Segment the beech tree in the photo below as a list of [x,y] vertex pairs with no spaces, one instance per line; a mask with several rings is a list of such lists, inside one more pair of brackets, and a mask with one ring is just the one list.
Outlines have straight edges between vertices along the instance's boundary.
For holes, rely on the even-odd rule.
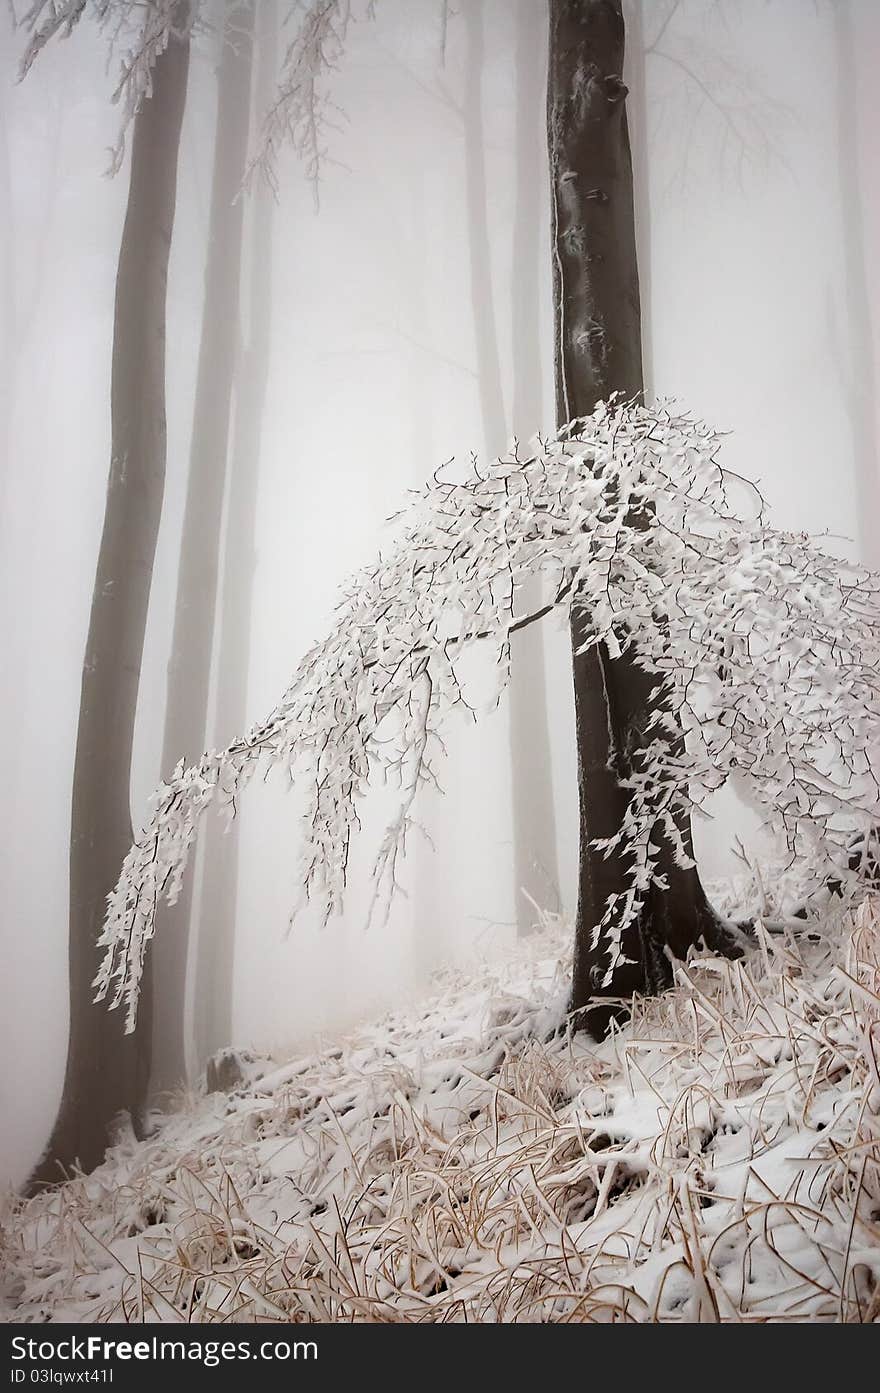
[[[183,753],[194,759],[206,745],[212,652],[218,587],[222,516],[238,329],[244,203],[240,195],[247,162],[253,34],[253,0],[229,0],[225,9],[218,76],[218,98],[205,275],[205,291],[189,465],[167,691],[162,758],[163,771],[170,771]],[[157,949],[153,1083],[158,1089],[173,1086],[186,1077],[185,1040],[185,995],[192,903],[189,883],[175,906],[169,909],[169,932],[162,935]]]
[[[485,18],[482,0],[474,0],[461,13],[467,41],[461,107],[444,93],[443,100],[461,118],[464,141],[469,263],[477,375],[484,444],[490,455],[500,450],[515,435],[529,436],[540,419],[542,407],[542,373],[539,352],[539,204],[536,193],[542,175],[538,115],[541,108],[543,76],[534,60],[543,36],[543,14],[533,0],[523,0],[516,6],[516,89],[515,151],[517,163],[512,272],[513,368],[509,410],[505,403],[493,288],[483,112],[483,71],[485,63]],[[524,636],[513,657],[509,694],[511,793],[515,917],[519,934],[528,933],[535,923],[536,906],[558,905],[558,868],[546,690],[543,632],[537,627]],[[540,604],[538,593],[527,597],[526,604]],[[447,38],[444,12],[443,44]]]
[[[253,189],[249,200],[248,287],[247,317],[242,317],[234,400],[235,411],[229,466],[227,522],[223,554],[222,610],[219,617],[215,742],[222,746],[246,723],[253,586],[256,555],[256,513],[264,406],[269,373],[272,310],[271,287],[274,200],[263,183]],[[238,869],[238,824],[223,829],[217,822],[207,829],[195,990],[195,1026],[197,1053],[202,1060],[231,1041],[232,985]],[[268,106],[275,77],[277,20],[275,0],[260,0],[255,71],[255,108],[260,113]]]
[[[880,807],[870,756],[877,734],[878,580],[825,554],[807,538],[770,528],[762,512],[742,517],[713,432],[666,407],[641,405],[643,381],[631,163],[622,77],[624,30],[620,0],[550,0],[548,139],[552,196],[558,431],[456,479],[436,478],[406,512],[391,551],[348,584],[330,635],[305,656],[277,708],[244,736],[188,765],[183,758],[154,796],[150,819],[125,859],[99,941],[106,951],[95,986],[133,1029],[159,901],[178,899],[201,814],[211,805],[233,816],[242,789],[259,765],[280,765],[310,789],[304,824],[303,891],[327,917],[342,909],[359,801],[373,778],[398,781],[401,803],[377,850],[370,913],[384,910],[397,887],[419,789],[436,780],[443,718],[468,701],[460,656],[476,642],[492,645],[503,688],[516,636],[555,610],[570,623],[574,672],[580,820],[579,894],[571,1006],[577,1023],[599,1034],[632,992],[657,990],[670,980],[669,955],[682,956],[699,941],[728,953],[735,941],[706,901],[694,863],[690,819],[730,779],[745,779],[796,867],[807,900],[834,882],[846,894],[865,883],[852,839],[870,843]],[[280,99],[263,129],[269,161],[274,131],[289,129],[318,166],[316,127]],[[322,42],[300,36],[285,63],[289,72]],[[523,603],[538,580],[549,601],[536,607]],[[348,8],[330,3],[321,15],[347,19]]]
[[[548,130],[552,194],[558,432],[452,482],[437,478],[406,514],[392,552],[347,587],[332,634],[305,656],[279,706],[247,735],[187,768],[183,760],[154,798],[150,822],[128,855],[105,923],[99,992],[135,1022],[138,992],[158,899],[178,895],[200,816],[211,803],[233,814],[240,791],[260,763],[279,764],[311,788],[305,821],[302,890],[327,916],[340,911],[347,883],[350,842],[359,827],[358,803],[372,777],[398,780],[402,802],[377,851],[371,911],[387,904],[396,889],[419,788],[435,780],[443,715],[468,701],[458,659],[476,641],[493,645],[503,686],[515,637],[554,609],[570,616],[575,685],[581,824],[579,896],[571,1006],[577,1022],[599,1034],[632,991],[656,990],[670,979],[669,955],[684,955],[698,941],[731,952],[734,938],[707,904],[694,864],[689,817],[729,779],[746,779],[797,870],[807,899],[835,881],[845,893],[863,883],[852,837],[869,842],[879,809],[870,751],[877,729],[878,586],[876,578],[825,555],[808,538],[772,530],[762,515],[738,516],[712,431],[665,408],[641,406],[642,370],[631,161],[626,123],[621,5],[613,0],[551,0]],[[524,591],[539,576],[551,600],[523,613]]]
[[[129,790],[132,740],[150,584],[164,489],[165,447],[164,341],[167,270],[175,207],[177,159],[188,73],[190,33],[196,21],[209,30],[212,18],[198,0],[35,0],[19,21],[31,33],[20,66],[24,77],[48,42],[69,35],[87,13],[108,33],[110,52],[119,58],[119,80],[113,96],[122,112],[109,172],[121,169],[130,133],[132,147],[130,189],[117,276],[111,399],[112,433],[111,470],[84,667],[73,789],[70,866],[70,1032],[64,1088],[59,1115],[43,1159],[30,1184],[57,1181],[60,1167],[77,1163],[88,1171],[100,1162],[121,1113],[128,1113],[137,1130],[152,1066],[150,1022],[142,1021],[134,1041],[122,1039],[116,1021],[97,1021],[90,1005],[96,966],[96,938],[123,847],[131,841]],[[348,0],[309,0],[283,62],[283,83],[266,115],[257,159],[270,174],[280,139],[293,138],[311,171],[310,150],[320,150],[326,102],[320,79],[340,49],[350,17]],[[167,1060],[181,1061],[182,1014],[173,1005],[161,1020],[160,1079],[179,1075]],[[168,972],[169,1002],[183,1003],[183,982]],[[247,26],[252,0],[239,0],[239,23]]]
[[[837,176],[844,249],[843,259],[846,342],[833,341],[832,361],[836,368],[850,421],[865,552],[874,566],[880,561],[880,547],[877,542],[877,519],[880,512],[876,415],[873,402],[875,357],[867,258],[863,230],[863,198],[859,168],[858,78],[851,0],[835,0],[830,9],[836,53]],[[837,340],[837,325],[831,324],[831,338]]]
[[[615,391],[638,400],[644,388],[632,172],[624,80],[624,23],[621,0],[550,0],[548,95],[548,143],[551,185],[557,422],[561,425],[589,414]],[[610,900],[621,895],[628,875],[628,849],[603,850],[625,822],[631,797],[627,785],[636,773],[656,715],[655,681],[627,651],[614,658],[602,644],[585,646],[584,615],[575,607],[572,626],[578,783],[580,812],[579,873],[572,1008],[585,1008],[600,988],[595,931]],[[701,939],[718,948],[730,948],[730,941],[707,901],[694,864],[689,823],[683,814],[673,834],[659,831],[661,875],[653,883],[638,916],[629,919],[620,966],[603,988],[617,998],[656,988],[671,979],[666,949],[681,957]],[[594,1007],[587,1019],[592,1031],[603,1031],[610,1008]],[[669,735],[674,746],[681,740],[677,730]]]
[[[224,608],[221,622],[217,717],[225,737],[244,717],[259,430],[268,350],[268,209],[263,178],[276,185],[275,164],[282,142],[293,146],[316,190],[324,149],[327,103],[321,80],[341,55],[352,12],[347,0],[314,0],[289,12],[298,22],[275,79],[274,63],[261,91],[255,161],[261,179],[249,180],[247,163],[255,18],[266,9],[250,0],[227,0],[224,17],[203,320],[166,708],[162,763],[167,772],[181,756],[195,758],[208,742],[208,710],[220,571],[223,500],[228,491]],[[157,972],[163,987],[154,994],[155,1038],[153,1085],[173,1086],[186,1076],[185,1013],[188,950],[193,926],[190,884],[169,913],[168,931],[161,936]],[[221,851],[215,847],[211,861],[225,860],[217,887],[208,890],[202,946],[197,949],[197,1028],[201,1049],[225,1043],[222,1022],[229,1019],[231,984],[222,985],[234,948],[229,920],[236,883],[233,840]],[[254,256],[267,259],[253,270],[252,326],[255,338],[241,362],[234,435],[229,432],[239,326],[245,181],[256,204]],[[219,912],[220,935],[215,938],[207,916]],[[227,492],[227,454],[235,451]],[[217,894],[227,892],[222,909]]]
[[118,1114],[126,1110],[138,1127],[150,1064],[150,1022],[147,1010],[136,1033],[125,1038],[119,1019],[93,1011],[91,987],[101,958],[96,943],[120,860],[132,836],[129,797],[132,741],[152,571],[163,497],[166,444],[165,395],[165,312],[167,272],[175,209],[178,148],[186,93],[189,55],[188,7],[179,3],[152,49],[149,79],[133,122],[129,192],[117,272],[111,383],[111,460],[106,504],[83,668],[71,812],[70,877],[70,1018],[68,1056],[60,1109],[46,1153],[31,1182],[59,1180],[60,1169],[77,1163],[89,1171],[102,1159]]

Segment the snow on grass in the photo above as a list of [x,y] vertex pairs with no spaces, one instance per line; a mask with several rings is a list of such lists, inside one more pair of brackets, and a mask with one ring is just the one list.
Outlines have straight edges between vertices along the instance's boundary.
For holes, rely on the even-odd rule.
[[249,1080],[230,1096],[191,1097],[143,1144],[124,1138],[98,1172],[6,1209],[3,1237],[4,1317],[12,1321],[486,1321],[880,1321],[880,901],[810,931],[758,932],[757,946],[739,963],[700,955],[678,969],[675,987],[660,999],[638,1003],[631,1023],[602,1044],[551,1032],[563,1015],[568,932],[548,927],[506,961],[469,976],[447,974],[439,996],[349,1036],[334,1049],[286,1063],[252,1062]]

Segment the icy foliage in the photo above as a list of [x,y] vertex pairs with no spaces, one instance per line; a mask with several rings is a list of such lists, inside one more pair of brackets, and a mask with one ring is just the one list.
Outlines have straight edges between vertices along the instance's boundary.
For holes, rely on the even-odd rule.
[[[867,838],[880,813],[870,754],[878,733],[878,578],[824,553],[805,535],[776,531],[760,515],[745,521],[734,511],[732,493],[742,491],[754,513],[754,492],[726,474],[717,461],[720,438],[704,425],[665,409],[618,403],[514,454],[450,482],[438,475],[400,518],[388,556],[354,576],[345,589],[330,634],[306,654],[275,711],[224,750],[207,752],[192,768],[180,765],[154,796],[150,821],[132,846],[110,901],[101,943],[107,951],[95,986],[134,1023],[139,981],[159,899],[177,897],[200,816],[212,803],[231,816],[240,792],[260,764],[279,765],[308,789],[302,873],[303,890],[328,916],[341,911],[360,799],[373,779],[398,783],[401,807],[379,846],[374,873],[376,903],[387,903],[397,885],[398,864],[414,825],[413,802],[421,786],[434,780],[443,720],[458,706],[469,709],[458,666],[465,651],[479,641],[492,647],[501,689],[509,676],[509,645],[517,630],[553,608],[567,613],[574,603],[586,616],[586,645],[603,642],[614,657],[627,649],[664,687],[625,781],[631,792],[627,816],[610,845],[626,845],[631,871],[627,891],[611,900],[599,926],[610,971],[620,959],[619,936],[659,877],[657,835],[668,836],[684,858],[676,825],[731,778],[745,781],[797,870],[805,898],[834,878],[845,889],[858,887],[852,837]],[[536,574],[553,600],[537,614],[518,616],[517,595]]]
[[580,1036],[539,1042],[564,1003],[567,933],[547,928],[506,963],[448,980],[442,995],[354,1034],[334,1048],[284,1064],[251,1064],[249,1080],[232,1095],[192,1099],[145,1143],[124,1137],[99,1170],[10,1209],[3,1234],[4,1318],[28,1321],[758,1322],[880,1320],[880,922],[876,900],[824,923],[771,935],[757,925],[757,946],[738,963],[703,955],[677,967],[674,989],[636,1005],[631,1023],[598,1046]]

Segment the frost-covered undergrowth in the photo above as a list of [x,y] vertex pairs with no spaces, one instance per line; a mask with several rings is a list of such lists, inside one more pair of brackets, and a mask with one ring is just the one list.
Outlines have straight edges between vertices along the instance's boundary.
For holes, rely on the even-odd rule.
[[350,1036],[337,1048],[283,1065],[255,1060],[248,1082],[233,1094],[193,1098],[147,1142],[123,1141],[99,1172],[9,1209],[4,1226],[5,1318],[22,1320],[303,1321],[872,1321],[880,1315],[880,909],[876,900],[813,933],[764,933],[744,962],[702,956],[679,968],[675,989],[639,1007],[632,1023],[603,1044],[547,1035],[564,1002],[566,934],[549,928],[507,962],[446,980],[439,996]]

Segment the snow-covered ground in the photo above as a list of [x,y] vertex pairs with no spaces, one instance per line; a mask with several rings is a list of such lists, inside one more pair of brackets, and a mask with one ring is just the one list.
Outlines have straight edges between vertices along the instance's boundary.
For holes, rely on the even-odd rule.
[[552,1033],[564,1007],[569,931],[549,926],[509,959],[471,975],[440,978],[433,998],[361,1030],[320,1053],[286,1062],[251,1060],[244,1081],[233,1093],[188,1097],[146,1143],[124,1138],[100,1170],[24,1203],[9,1200],[3,1223],[4,1317],[9,1320],[312,1321],[872,1321],[880,1313],[880,904],[869,900],[856,913],[795,934],[758,931],[758,946],[740,963],[704,956],[679,969],[674,990],[640,1006],[632,1023],[601,1045]]

